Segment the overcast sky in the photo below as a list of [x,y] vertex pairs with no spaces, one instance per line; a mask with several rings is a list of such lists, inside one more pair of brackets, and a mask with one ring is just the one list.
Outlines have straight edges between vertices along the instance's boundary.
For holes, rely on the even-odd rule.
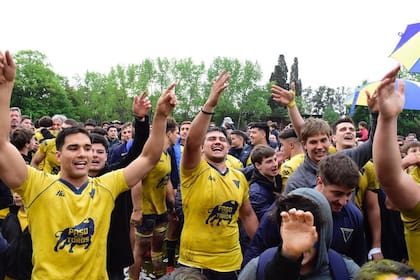
[[268,81],[280,54],[284,54],[290,71],[294,56],[299,58],[299,74],[304,87],[326,85],[331,87],[342,86],[354,88],[365,80],[372,81],[379,79],[398,62],[389,56],[399,40],[398,32],[404,32],[406,25],[420,20],[420,0],[379,1],[359,0],[348,1],[328,0],[258,0],[143,0],[112,1],[106,0],[37,0],[14,0],[2,3],[2,36],[0,49],[15,52],[22,50],[38,50],[46,55],[55,72],[70,78],[77,74],[83,75],[87,70],[107,73],[111,67],[120,64],[140,63],[146,58],[192,58],[197,62],[204,61],[207,67],[213,59],[218,56],[248,60],[259,63],[263,71],[264,79]]

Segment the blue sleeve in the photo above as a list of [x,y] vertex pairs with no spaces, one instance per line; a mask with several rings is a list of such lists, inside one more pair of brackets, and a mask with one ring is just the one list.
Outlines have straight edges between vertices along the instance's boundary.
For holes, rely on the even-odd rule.
[[245,254],[242,266],[244,266],[252,259],[258,256],[267,249],[273,247],[280,245],[280,236],[279,227],[277,223],[271,217],[269,209],[262,217],[258,228],[254,236],[248,249]]
[[361,213],[357,207],[353,205],[354,207],[354,218],[353,216],[355,226],[354,227],[353,237],[351,242],[350,249],[348,256],[352,258],[357,265],[362,266],[367,260],[367,252],[365,234],[364,232],[363,217]]

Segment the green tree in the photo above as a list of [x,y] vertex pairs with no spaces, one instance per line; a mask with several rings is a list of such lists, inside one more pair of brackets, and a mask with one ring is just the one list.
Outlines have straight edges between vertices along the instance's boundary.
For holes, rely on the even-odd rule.
[[64,87],[66,80],[54,72],[49,64],[45,55],[38,51],[24,50],[17,53],[14,58],[17,65],[16,78],[11,101],[11,105],[21,107],[24,113],[35,119],[39,118],[44,115],[52,115],[58,113],[68,115],[74,115],[76,109],[72,105],[65,91]]

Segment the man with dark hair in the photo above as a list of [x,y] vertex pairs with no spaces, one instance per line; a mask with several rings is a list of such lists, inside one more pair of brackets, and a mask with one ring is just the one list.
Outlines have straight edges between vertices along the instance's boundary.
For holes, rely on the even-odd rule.
[[303,163],[305,155],[304,150],[301,144],[299,139],[296,134],[295,130],[292,128],[286,128],[280,132],[279,137],[281,145],[281,150],[286,161],[281,165],[280,170],[280,175],[282,179],[282,191],[286,184],[288,179],[299,166]]
[[26,128],[20,127],[22,128],[18,128],[11,133],[10,141],[19,151],[27,164],[30,164],[32,157],[31,151],[32,152],[33,151],[35,144],[36,139],[35,139],[33,131]]
[[275,178],[278,176],[278,164],[276,154],[274,149],[266,145],[256,145],[251,153],[251,160],[255,167],[255,169],[250,182],[250,192],[249,190],[251,204],[259,221],[263,215],[275,200],[275,192],[279,192],[279,188],[277,187]]
[[255,232],[258,222],[249,200],[248,184],[242,172],[226,167],[226,157],[229,145],[225,131],[219,127],[208,128],[221,94],[228,85],[230,73],[222,72],[213,83],[211,90],[206,102],[192,123],[184,148],[181,166],[181,193],[185,220],[181,236],[180,253],[178,261],[181,265],[195,268],[211,279],[237,279],[237,272],[240,268],[242,257],[239,241],[239,234],[237,222],[239,217],[248,234],[252,238]]
[[[10,124],[8,111],[17,67],[8,51],[5,56],[0,52],[0,155],[0,178],[23,198],[28,214],[34,251],[33,258],[34,269],[32,275],[33,279],[106,279],[106,239],[108,232],[111,212],[113,208],[115,199],[118,195],[136,184],[158,161],[162,151],[166,117],[172,112],[177,99],[172,92],[175,85],[171,85],[159,98],[154,119],[154,129],[140,156],[125,168],[93,179],[89,178],[88,174],[92,159],[92,143],[88,132],[78,127],[69,128],[61,131],[57,138],[57,157],[61,163],[61,174],[52,176],[26,165],[16,148],[8,140]],[[54,217],[46,224],[45,217]]]
[[[275,226],[277,229],[278,243],[264,251],[261,255],[254,258],[246,265],[239,276],[238,280],[291,279],[352,279],[359,267],[350,258],[337,254],[330,246],[333,236],[333,223],[331,209],[325,196],[313,189],[307,188],[300,188],[278,198],[273,213],[273,218],[277,221]],[[337,269],[337,263],[344,267]],[[341,269],[342,275],[336,275]],[[334,275],[342,278],[332,277]]]
[[230,148],[228,153],[233,156],[239,159],[242,163],[247,161],[246,160],[249,154],[245,154],[244,151],[248,145],[247,146],[248,137],[245,132],[244,132],[240,130],[233,130],[230,135],[231,141],[231,148]]
[[[357,166],[348,156],[340,153],[332,154],[320,161],[319,172],[315,189],[321,192],[327,199],[333,214],[333,233],[331,247],[340,253],[352,258],[355,262],[361,265],[366,261],[366,248],[363,225],[362,215],[359,209],[353,203],[349,203],[353,192],[359,181],[360,177]],[[245,263],[257,256],[266,249],[279,244],[278,229],[274,225],[268,211],[261,220],[260,225],[248,251],[245,257]]]
[[[355,204],[364,214],[364,222],[367,240],[370,249],[368,255],[368,259],[382,259],[383,257],[381,249],[381,218],[378,198],[378,194],[380,189],[378,180],[377,180],[373,162],[369,160],[359,171],[361,175],[361,179],[356,189],[352,200]],[[354,148],[357,144],[355,128],[353,120],[349,117],[343,117],[336,121],[332,126],[332,138],[337,152]]]
[[27,115],[22,115],[21,118],[20,126],[25,128],[34,131],[34,128],[31,117]]

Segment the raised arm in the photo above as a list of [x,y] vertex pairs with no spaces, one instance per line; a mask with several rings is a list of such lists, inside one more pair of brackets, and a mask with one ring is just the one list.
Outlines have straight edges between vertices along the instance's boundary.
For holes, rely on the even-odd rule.
[[290,119],[298,137],[300,138],[302,128],[304,124],[304,120],[299,111],[295,101],[295,83],[291,83],[291,90],[289,91],[280,87],[276,85],[272,85],[272,96],[273,100],[281,105],[287,106]]
[[217,78],[213,83],[210,93],[206,102],[199,113],[194,119],[191,125],[188,136],[185,143],[183,155],[181,165],[186,169],[192,169],[198,165],[200,161],[201,157],[201,147],[212,117],[214,113],[214,110],[218,103],[221,94],[228,85],[227,83],[231,76],[229,72],[223,71]]
[[402,211],[413,210],[420,200],[420,189],[415,181],[401,169],[401,158],[397,138],[397,119],[404,106],[405,98],[404,94],[405,88],[405,83],[401,80],[397,81],[399,89],[395,90],[395,80],[400,67],[398,66],[387,74],[380,84],[377,90],[378,95],[379,113],[377,128],[373,146],[373,157],[376,173],[380,183],[387,195],[394,205]]
[[9,109],[16,71],[16,66],[9,52],[7,50],[4,56],[0,51],[0,156],[0,177],[9,188],[17,188],[23,183],[27,175],[27,168],[25,162],[17,149],[9,142],[10,120],[10,116]]
[[149,118],[147,114],[151,107],[151,103],[147,96],[147,91],[145,91],[139,96],[135,96],[133,102],[132,107],[132,111],[135,118],[134,129],[134,135],[133,144],[127,155],[123,157],[121,161],[115,163],[109,166],[109,170],[115,170],[121,168],[123,168],[127,166],[140,155],[149,136],[150,132],[150,127]]
[[146,143],[140,156],[132,162],[124,169],[124,173],[128,186],[131,187],[143,179],[158,162],[163,151],[166,127],[166,120],[170,113],[171,115],[176,104],[176,97],[173,91],[175,84],[171,84],[160,97],[157,103],[156,112],[154,116],[152,133]]

